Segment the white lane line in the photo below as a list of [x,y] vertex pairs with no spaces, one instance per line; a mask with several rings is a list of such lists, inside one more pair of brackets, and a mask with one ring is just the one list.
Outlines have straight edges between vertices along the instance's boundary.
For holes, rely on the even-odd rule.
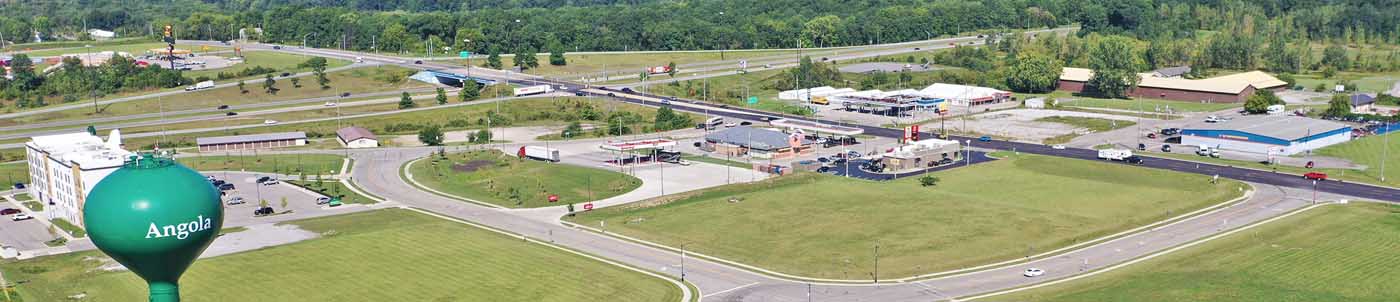
[[754,282],[748,284],[721,291],[704,295],[703,294],[702,298],[725,293],[745,288],[755,285],[759,284],[759,282]]

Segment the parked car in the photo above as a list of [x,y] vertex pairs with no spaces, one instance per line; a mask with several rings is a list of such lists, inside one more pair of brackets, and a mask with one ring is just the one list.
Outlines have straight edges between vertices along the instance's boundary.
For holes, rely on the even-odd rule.
[[13,186],[13,188],[17,190],[24,189],[26,188],[26,185],[23,183],[15,183]]
[[352,94],[349,92],[345,92],[341,94],[340,97],[344,98],[347,97],[348,97]]
[[992,140],[990,136],[980,136],[978,140],[982,142],[989,142]]
[[1164,152],[1171,152],[1171,146],[1167,144],[1163,144],[1161,147],[1161,151]]
[[246,202],[244,198],[242,197],[234,197],[227,202],[227,205],[231,205],[229,206],[236,205],[245,204]]
[[[744,126],[748,126],[754,124],[751,122],[747,121],[743,121],[739,123],[739,125]],[[823,142],[819,142],[817,143],[821,143]]]
[[280,183],[281,182],[276,179],[272,179],[262,183],[263,185],[267,186],[276,185]]
[[21,213],[13,216],[12,215],[12,220],[15,221],[21,221],[26,220],[33,219],[33,217],[26,214]]
[[0,210],[0,215],[11,215],[21,213],[22,211],[18,209],[12,208],[5,208],[7,209]]
[[1028,268],[1023,272],[1023,276],[1028,277],[1033,277],[1042,276],[1045,272],[1044,270],[1037,268]]
[[1155,139],[1157,138],[1157,134],[1155,133],[1149,133],[1145,136],[1150,139]]
[[738,126],[738,124],[731,122],[723,125],[727,128],[730,128]]
[[1063,150],[1067,148],[1065,145],[1059,144],[1057,144],[1052,146],[1052,149],[1057,150]]
[[1303,173],[1303,178],[1311,180],[1327,180],[1328,177],[1326,173],[1313,171],[1315,172],[1308,172],[1304,174]]
[[226,184],[227,182],[223,180],[217,180],[212,181],[211,184],[217,187]]
[[937,165],[944,165],[953,163],[953,160],[950,158],[943,158],[938,161],[937,160]]
[[586,92],[580,91],[576,91],[574,94],[577,96],[586,96]]
[[231,183],[225,183],[218,186],[218,188],[222,191],[233,190],[237,188]]
[[319,205],[323,205],[328,203],[332,200],[331,199],[330,197],[322,196],[323,197],[318,197],[316,200],[316,204]]
[[256,209],[253,213],[255,217],[270,215],[274,213],[273,209],[270,207],[263,207]]
[[272,177],[268,176],[263,176],[256,179],[255,182],[260,184],[267,181],[272,179]]
[[1143,143],[1139,143],[1138,146],[1138,150],[1141,151],[1145,151],[1147,148],[1145,144]]

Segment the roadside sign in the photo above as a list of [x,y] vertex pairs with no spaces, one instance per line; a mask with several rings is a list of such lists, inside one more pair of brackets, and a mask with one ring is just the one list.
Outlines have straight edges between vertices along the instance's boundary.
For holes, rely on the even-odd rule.
[[747,98],[747,103],[751,105],[753,104],[757,104],[758,102],[758,98],[755,96],[751,96]]
[[469,51],[460,51],[459,53],[459,57],[462,58],[467,58],[471,56],[471,52]]

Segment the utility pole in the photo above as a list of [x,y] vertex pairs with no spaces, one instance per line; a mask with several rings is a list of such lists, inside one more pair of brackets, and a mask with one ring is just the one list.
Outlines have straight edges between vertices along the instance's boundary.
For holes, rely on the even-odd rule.
[[879,243],[877,242],[874,248],[874,273],[872,274],[874,283],[878,285],[878,268],[879,260]]
[[[1388,144],[1389,133],[1385,134],[1382,134],[1383,138],[1383,153],[1380,162],[1380,179],[1383,183],[1386,179],[1385,168],[1386,163],[1388,160],[1388,150],[1389,142]],[[1392,127],[1396,126],[1396,124],[1387,124],[1384,130],[1391,130]]]

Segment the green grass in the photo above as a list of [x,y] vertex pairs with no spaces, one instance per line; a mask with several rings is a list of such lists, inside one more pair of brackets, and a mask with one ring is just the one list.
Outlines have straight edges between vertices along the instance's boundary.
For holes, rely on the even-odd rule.
[[40,212],[44,210],[44,204],[40,202],[36,201],[25,201],[27,202],[23,202],[23,205],[31,210],[31,211]]
[[[297,243],[199,260],[182,276],[180,287],[185,301],[365,301],[679,301],[682,291],[666,281],[588,259],[573,254],[474,227],[405,210],[390,209],[291,222],[323,237]],[[32,259],[0,265],[8,280],[28,280],[16,288],[25,301],[66,301],[69,295],[87,293],[86,301],[145,301],[146,285],[130,272],[110,272],[97,269],[106,258],[94,250]]]
[[[331,120],[307,123],[291,124],[287,122],[316,117],[334,117],[337,109],[330,108],[254,117],[250,116],[218,122],[211,126],[260,123],[265,119],[272,119],[284,122],[278,125],[227,131],[217,131],[169,135],[162,146],[194,146],[194,138],[202,136],[215,136],[296,131],[305,131],[310,138],[331,138],[339,127],[354,125],[366,128],[381,136],[394,135],[416,135],[418,128],[405,128],[392,126],[433,124],[443,126],[444,131],[484,129],[486,113],[495,110],[498,104],[484,103],[453,107],[433,108],[427,105],[432,100],[419,101],[424,110],[365,117],[345,118],[341,121]],[[561,97],[557,98],[536,98],[506,101],[499,106],[501,116],[506,117],[509,123],[495,122],[496,127],[541,126],[565,126],[569,120],[578,118],[578,107],[590,107],[606,116],[609,112],[624,111],[641,115],[641,123],[630,125],[632,129],[648,130],[654,119],[656,109],[630,104],[624,104],[601,99],[587,98]],[[344,114],[352,114],[398,110],[396,103],[378,105],[348,106],[339,109]],[[148,149],[160,136],[124,139],[127,147],[137,146]],[[200,126],[196,123],[166,125],[167,129]],[[124,134],[140,132],[135,128],[123,129]],[[584,123],[604,123],[601,121],[580,121]],[[204,122],[203,127],[211,127],[208,122]],[[380,144],[387,143],[388,139],[382,139]]]
[[[437,155],[416,162],[408,168],[415,180],[427,187],[453,195],[510,208],[525,208],[562,205],[569,203],[580,203],[604,199],[632,191],[641,185],[641,179],[613,171],[522,159],[496,151],[471,151],[460,153],[450,153],[447,160],[441,160]],[[510,199],[511,188],[518,190],[519,201]],[[559,202],[551,203],[546,198],[551,194],[559,195]],[[477,170],[466,171],[466,167],[473,167]]]
[[806,173],[746,184],[730,185],[588,212],[569,219],[587,226],[597,226],[604,220],[607,231],[673,246],[686,245],[685,249],[776,271],[815,278],[870,279],[873,269],[873,247],[880,245],[880,279],[911,276],[1020,258],[1119,232],[1241,196],[1242,183],[1209,184],[1209,177],[1116,164],[1039,156],[1005,154],[1007,159],[933,174],[943,180],[935,187],[921,187],[916,177],[881,183]]
[[[1347,159],[1357,164],[1366,165],[1367,169],[1351,173],[1360,181],[1382,183],[1386,185],[1400,187],[1400,132],[1392,132],[1383,136],[1369,136],[1341,144],[1331,146],[1316,150],[1315,154]],[[1383,160],[1385,164],[1385,181],[1380,180],[1381,174],[1380,169]],[[1389,145],[1385,144],[1388,139]]]
[[[425,83],[407,80],[405,75],[413,72],[405,68],[389,66],[378,66],[352,69],[326,73],[331,81],[329,89],[320,89],[312,77],[302,77],[302,88],[296,88],[286,79],[277,79],[276,87],[280,89],[276,94],[269,94],[263,88],[262,79],[245,81],[247,93],[241,93],[237,87],[216,88],[192,93],[183,93],[167,97],[144,99],[100,106],[101,113],[94,114],[93,108],[89,106],[60,111],[0,120],[0,126],[42,122],[85,119],[118,116],[156,112],[214,108],[220,105],[236,105],[340,95],[346,92],[356,95],[362,93],[400,90],[427,87]],[[230,81],[215,81],[221,85]]]
[[[153,42],[130,44],[106,44],[94,42],[90,42],[85,44],[80,44],[68,46],[78,48],[70,48],[38,50],[27,53],[31,58],[45,56],[54,56],[66,54],[78,54],[90,52],[112,51],[127,52],[134,56],[141,56],[146,54],[148,50],[159,48],[163,49],[168,45],[161,42]],[[193,51],[197,55],[202,55],[208,51],[213,51],[232,50],[228,47],[210,46],[207,51],[199,46],[180,45],[176,45],[176,49],[181,49]],[[94,46],[90,48],[82,47],[89,44]]]
[[1114,271],[1064,284],[986,299],[990,301],[1331,301],[1394,301],[1400,294],[1400,287],[1394,286],[1400,279],[1390,264],[1400,260],[1400,253],[1395,253],[1395,247],[1400,244],[1399,207],[1370,203],[1354,203],[1319,208],[1259,227]]
[[711,157],[704,155],[684,155],[681,157],[685,160],[695,162],[701,162],[715,164],[733,167],[747,169],[751,169],[753,166],[749,163],[733,160],[728,160],[723,158]]
[[220,152],[212,152],[210,156],[187,157],[180,157],[176,159],[179,163],[198,171],[243,171],[288,174],[313,173],[336,174],[341,168],[344,157],[338,155],[320,154],[294,154],[254,155],[250,152],[241,153],[249,155],[242,155],[238,152],[228,153],[233,155],[211,155],[215,154],[225,154]]
[[[1058,123],[1086,129],[1090,131],[1097,132],[1109,131],[1129,127],[1137,123],[1130,121],[1115,120],[1099,118],[1081,117],[1059,116],[1050,116],[1036,119],[1035,121],[1044,122]],[[1049,138],[1044,140],[1044,144],[1060,144],[1067,143],[1081,134],[1075,133],[1071,133]]]
[[1058,101],[1057,106],[1066,106],[1136,111],[1140,110],[1145,114],[1151,115],[1159,109],[1169,109],[1175,112],[1214,112],[1242,106],[1242,103],[1209,103],[1178,101],[1147,98],[1121,99],[1108,99],[1079,96],[1075,96],[1063,91],[1057,91],[1048,94],[1040,95],[1027,95],[1023,98],[1042,96],[1053,98]]
[[51,220],[52,224],[71,236],[77,238],[81,238],[86,236],[86,232],[82,229],[69,222],[64,219],[60,218],[56,218]]
[[[611,76],[629,75],[636,76],[649,67],[664,66],[671,62],[681,64],[725,60],[731,60],[787,54],[795,54],[797,51],[724,51],[722,59],[720,51],[708,52],[635,53],[617,54],[566,54],[567,64],[563,66],[557,66],[549,65],[549,53],[541,53],[537,56],[540,63],[538,68],[525,71],[530,74],[556,76],[581,76],[585,74],[600,73],[605,71]],[[514,67],[512,58],[502,57],[503,68],[509,69]],[[474,58],[471,63],[480,65],[486,62],[484,58]],[[677,75],[689,74],[684,67],[679,67]],[[720,65],[724,67],[738,68],[738,64]],[[465,63],[465,60],[456,60],[457,63]],[[757,67],[751,63],[751,68]],[[653,76],[666,76],[662,74]]]
[[[298,64],[305,62],[309,57],[293,54],[269,51],[245,51],[243,62],[226,68],[188,71],[184,72],[183,75],[192,79],[202,76],[206,76],[212,79],[216,79],[219,72],[235,73],[257,66],[274,69],[280,72],[289,72],[294,73],[306,71],[310,71],[310,68],[297,68]],[[331,58],[327,58],[327,69],[349,65],[351,61]],[[302,85],[315,85],[314,78],[302,78]],[[232,53],[224,56],[232,57]],[[257,79],[262,79],[258,75]]]
[[[29,183],[29,165],[25,162],[16,162],[12,163],[0,164],[0,177],[4,177],[6,182],[10,182],[4,185],[9,186],[16,182]],[[21,147],[20,159],[23,159],[23,149]],[[23,141],[28,141],[28,138]]]
[[1348,81],[1356,85],[1359,91],[1372,93],[1389,91],[1397,81],[1400,81],[1400,72],[1376,73],[1352,72],[1339,72],[1332,78],[1323,78],[1320,73],[1313,73],[1297,75],[1295,77],[1297,85],[1302,85],[1307,91],[1313,91],[1318,84],[1322,84],[1326,87],[1327,91],[1332,91],[1336,84],[1344,80]]
[[339,196],[342,202],[348,204],[373,204],[378,202],[356,193],[348,189],[342,184],[334,180],[325,180],[318,185],[315,181],[287,181],[290,183],[296,184],[310,190],[316,191],[324,195],[332,197]]

